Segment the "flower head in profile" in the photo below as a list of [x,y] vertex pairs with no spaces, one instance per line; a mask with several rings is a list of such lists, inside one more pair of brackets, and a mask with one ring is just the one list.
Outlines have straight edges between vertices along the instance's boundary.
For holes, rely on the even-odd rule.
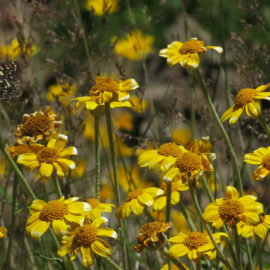
[[117,214],[116,212],[118,218],[128,218],[132,212],[136,215],[140,215],[143,213],[145,205],[146,206],[152,206],[154,203],[154,198],[164,193],[164,191],[158,188],[152,187],[148,188],[144,188],[146,189],[141,188],[130,191],[127,195],[126,202],[120,206],[117,210]]
[[257,117],[261,114],[261,104],[260,100],[264,99],[266,100],[270,100],[270,92],[263,92],[270,87],[270,83],[267,83],[269,84],[259,86],[256,88],[245,88],[240,90],[236,96],[235,100],[235,104],[225,111],[221,117],[221,121],[224,122],[228,119],[230,125],[236,123],[243,112],[245,110],[246,114],[250,117],[256,118]]
[[173,165],[174,165],[178,157],[179,156],[185,151],[183,146],[179,146],[175,143],[174,142],[170,142],[168,143],[163,144],[157,149],[153,149],[144,151],[139,157],[138,159],[138,163],[140,167],[149,167],[150,169],[155,167],[159,167],[162,171],[166,171],[167,170]]
[[108,77],[100,76],[95,79],[96,84],[90,89],[90,96],[87,96],[75,98],[72,100],[77,100],[76,107],[80,105],[85,105],[87,110],[94,110],[100,106],[105,106],[106,103],[110,103],[110,108],[123,107],[132,107],[132,106],[129,100],[130,96],[129,92],[139,87],[138,83],[133,79],[122,80],[118,80]]
[[85,201],[91,206],[91,210],[90,211],[86,213],[86,218],[90,219],[92,221],[97,218],[101,216],[101,213],[108,212],[106,213],[110,213],[112,212],[112,208],[116,206],[115,205],[110,203],[101,203],[98,199],[94,198],[90,198]]
[[154,37],[150,35],[143,35],[141,31],[140,30],[136,30],[126,35],[126,38],[117,40],[115,45],[114,48],[115,53],[128,59],[133,61],[145,59],[149,54],[153,52],[153,49]]
[[82,225],[85,218],[86,212],[91,210],[90,204],[83,202],[79,202],[79,197],[72,197],[68,199],[62,197],[58,200],[52,200],[48,202],[41,200],[37,199],[33,201],[30,207],[30,212],[31,216],[27,219],[26,228],[27,233],[31,235],[31,237],[35,239],[39,239],[49,228],[51,226],[56,234],[59,236],[66,234],[70,225],[75,224]]
[[163,57],[167,58],[167,63],[172,66],[177,64],[179,63],[184,67],[192,70],[198,68],[198,67],[200,63],[200,58],[202,54],[206,53],[208,49],[213,49],[217,51],[217,52],[221,54],[224,50],[220,47],[216,46],[205,46],[205,45],[204,41],[198,40],[197,38],[193,38],[183,43],[179,41],[175,41],[168,45],[167,48],[160,50],[159,55]]
[[18,125],[16,131],[15,135],[19,143],[36,142],[44,139],[47,140],[52,136],[56,134],[56,128],[60,127],[61,121],[56,120],[57,116],[54,112],[50,106],[46,106],[45,111],[37,111],[33,113],[23,115],[23,123]]
[[[173,205],[177,204],[180,200],[180,192],[188,190],[188,189],[187,185],[183,184],[181,180],[177,182],[172,182],[171,189],[171,204]],[[163,194],[156,198],[155,202],[154,203],[154,210],[160,211],[166,207],[167,188],[167,184],[163,182],[161,186],[161,188],[164,192]]]
[[270,174],[270,147],[262,147],[252,152],[254,153],[248,153],[244,155],[244,161],[247,163],[254,165],[259,165],[259,166],[252,174],[253,179],[258,180],[262,180]]
[[7,230],[5,227],[0,226],[0,239],[5,237]]
[[46,95],[47,100],[50,101],[58,101],[60,102],[64,105],[68,105],[69,99],[73,98],[77,90],[75,85],[68,83],[62,83],[60,84],[50,85],[48,91]]
[[73,227],[62,239],[62,245],[58,251],[58,255],[62,257],[71,252],[70,260],[73,261],[77,256],[80,250],[82,257],[84,266],[87,267],[91,266],[94,262],[95,255],[104,257],[108,257],[112,255],[113,251],[110,245],[105,241],[101,237],[117,238],[117,233],[113,229],[105,227],[104,229],[99,227],[109,220],[103,217],[99,217],[90,223],[86,222],[81,226]]
[[24,165],[27,169],[32,170],[39,167],[39,173],[41,177],[46,178],[50,178],[55,168],[58,177],[64,177],[66,172],[68,168],[72,170],[75,168],[75,162],[67,158],[71,155],[77,155],[77,149],[72,146],[65,148],[67,141],[68,137],[59,133],[57,139],[51,138],[46,146],[40,144],[36,144],[32,145],[32,148],[35,147],[35,151],[31,152],[27,152],[19,155],[17,159],[17,163]]
[[[205,233],[196,231],[196,232],[185,233],[181,232],[176,236],[170,238],[169,241],[173,243],[169,250],[169,255],[176,258],[184,256],[187,254],[189,259],[198,262],[204,255],[207,259],[212,260],[216,258],[216,249],[209,236]],[[224,233],[214,233],[213,236],[217,244],[221,243],[223,239],[229,237]]]
[[87,10],[91,11],[93,10],[95,15],[99,16],[106,15],[110,13],[116,12],[118,9],[118,0],[87,0],[86,2],[86,6],[85,6]]
[[260,238],[265,239],[267,235],[267,233],[270,228],[270,215],[261,214],[259,215],[260,221],[256,223],[250,223],[242,221],[241,220],[238,224],[237,222],[237,230],[238,234],[245,238],[253,237],[255,235],[259,236]]
[[134,247],[134,250],[139,253],[143,251],[144,248],[153,249],[151,250],[156,250],[160,249],[165,245],[166,239],[165,233],[172,227],[172,223],[170,222],[165,223],[163,222],[152,222],[144,224],[141,228],[140,231],[137,237],[137,243]]
[[216,199],[216,202],[208,204],[204,211],[203,216],[204,220],[211,223],[213,227],[217,228],[221,228],[224,223],[229,226],[234,226],[237,222],[241,221],[251,223],[260,223],[260,216],[263,212],[263,205],[256,201],[256,197],[251,195],[247,195],[240,197],[238,192],[235,188],[231,186],[227,186],[226,189],[225,198]]

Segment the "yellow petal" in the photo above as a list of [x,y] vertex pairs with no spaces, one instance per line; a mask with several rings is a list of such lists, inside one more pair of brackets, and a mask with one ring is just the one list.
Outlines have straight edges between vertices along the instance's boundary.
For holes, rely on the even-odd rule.
[[132,199],[130,203],[130,207],[133,213],[137,215],[141,215],[143,212],[144,208],[145,207],[141,205],[137,200],[138,199]]
[[232,113],[234,110],[235,105],[231,106],[230,108],[225,111],[221,117],[221,121],[224,122],[230,118],[232,114]]
[[39,174],[43,177],[47,178],[51,177],[53,171],[53,167],[52,164],[50,164],[43,162],[45,163],[42,163],[39,170]]
[[72,146],[65,148],[60,154],[61,157],[64,157],[72,155],[77,155],[77,148]]
[[153,197],[154,197],[164,194],[164,191],[162,189],[153,187],[149,187],[151,188],[145,188],[143,191],[143,193],[147,193],[151,195]]
[[117,239],[117,234],[113,229],[109,228],[99,228],[97,235],[99,236],[106,237],[110,237],[116,239]]
[[93,221],[92,224],[94,226],[98,228],[105,223],[108,222],[108,219],[104,217],[99,217]]
[[68,225],[62,220],[53,220],[52,223],[52,227],[54,231],[58,236],[62,236],[66,234],[68,230]]
[[56,163],[58,162],[54,162],[53,164],[56,169],[57,175],[60,177],[64,177],[65,176],[64,169],[61,165],[61,164]]
[[137,84],[136,80],[132,79],[126,79],[128,80],[120,81],[119,85],[120,87],[121,92],[122,91],[126,91],[133,90],[139,87],[138,82]]
[[[68,209],[70,213],[81,214],[85,213],[86,211],[90,211],[92,207],[87,203],[85,202],[76,202],[72,203],[68,205]],[[65,200],[65,204],[67,203]]]
[[216,50],[219,54],[222,54],[223,52],[223,48],[218,46],[206,46],[207,49],[212,49]]
[[268,84],[260,86],[259,85],[256,89],[256,91],[261,92],[265,90],[270,87],[270,83],[268,83]]
[[149,194],[144,192],[142,194],[137,197],[139,198],[137,198],[140,203],[144,205],[151,206],[153,205],[154,201],[153,197]]
[[86,109],[89,110],[95,110],[96,109],[98,105],[97,102],[93,101],[87,101],[86,104]]
[[56,161],[59,163],[63,166],[65,166],[71,169],[72,170],[74,170],[76,167],[76,165],[74,161],[72,160],[61,158],[60,158]]
[[81,251],[83,259],[83,265],[86,267],[88,267],[92,265],[94,261],[93,262],[94,256],[92,255],[91,248],[89,247],[83,246],[82,248],[81,246]]
[[82,225],[84,221],[85,217],[84,215],[79,215],[67,214],[63,217],[69,222],[72,223],[76,223],[82,226]]
[[155,210],[159,211],[165,208],[166,204],[166,197],[164,196],[162,196],[160,197],[155,200],[154,207]]
[[37,220],[39,221],[37,221],[26,227],[26,231],[30,234],[32,238],[37,239],[38,239],[47,231],[50,226],[50,223],[45,221]]
[[170,247],[169,251],[169,255],[176,258],[181,257],[187,254],[189,250],[185,245],[181,244],[177,244]]
[[241,108],[234,110],[231,115],[229,122],[230,125],[235,124],[241,115],[244,109],[242,106]]
[[225,195],[226,199],[233,199],[237,200],[239,197],[239,191],[238,193],[237,189],[232,186],[228,186],[226,187],[226,191]]
[[56,149],[60,152],[60,151],[64,150],[64,148],[67,142],[68,138],[66,135],[60,134],[59,134],[56,140],[54,147]]
[[95,241],[91,244],[91,250],[92,248],[93,252],[100,256],[105,257],[111,256],[113,252],[112,248],[111,247],[108,243],[101,239],[99,239]]

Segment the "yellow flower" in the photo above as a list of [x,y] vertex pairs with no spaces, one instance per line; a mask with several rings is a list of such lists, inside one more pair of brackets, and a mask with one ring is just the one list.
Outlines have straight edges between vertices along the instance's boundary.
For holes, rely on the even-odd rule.
[[19,155],[17,161],[19,164],[23,164],[27,169],[32,170],[39,167],[39,172],[40,176],[46,178],[50,178],[55,167],[56,172],[59,177],[64,177],[67,168],[73,170],[75,167],[75,162],[67,158],[68,156],[77,154],[77,149],[72,146],[65,148],[67,141],[67,136],[61,134],[55,139],[50,139],[47,145],[47,147],[43,145],[37,144],[33,145],[37,148],[36,152],[30,152],[24,153]]
[[64,105],[68,105],[69,99],[73,98],[76,91],[77,90],[75,85],[67,83],[63,83],[63,84],[50,85],[48,91],[46,95],[47,100],[50,101],[59,101]]
[[179,63],[184,67],[192,70],[198,68],[198,67],[200,63],[200,56],[205,53],[209,49],[213,49],[217,51],[217,52],[221,54],[224,50],[220,47],[214,46],[205,46],[204,42],[195,38],[193,38],[183,43],[179,41],[175,41],[168,45],[167,48],[160,50],[159,55],[163,57],[167,58],[167,63],[172,66],[177,64]]
[[263,205],[256,201],[256,197],[251,195],[247,195],[240,197],[238,192],[235,188],[231,186],[227,186],[226,189],[225,198],[216,199],[216,202],[208,204],[208,205],[204,211],[203,216],[204,220],[211,223],[214,227],[218,228],[222,227],[225,222],[229,226],[234,226],[238,221],[242,221],[250,223],[257,223],[261,220],[259,216],[263,211]]
[[103,217],[99,217],[91,223],[84,223],[81,227],[77,226],[77,227],[71,229],[62,239],[62,245],[58,251],[58,255],[62,257],[71,252],[70,260],[73,261],[77,256],[79,251],[81,251],[83,260],[83,266],[87,267],[91,266],[94,262],[94,254],[104,257],[108,257],[112,255],[113,251],[110,245],[99,237],[108,237],[116,239],[117,235],[113,229],[109,228],[100,228],[101,225],[108,221]]
[[195,185],[197,180],[206,172],[210,172],[214,170],[214,169],[211,163],[206,155],[204,154],[193,152],[187,150],[182,146],[180,146],[182,151],[182,154],[178,156],[173,167],[172,167],[167,171],[163,177],[165,181],[179,180],[179,179],[183,181],[183,183],[190,182],[194,182]]
[[260,238],[265,239],[267,235],[268,230],[270,227],[270,215],[261,214],[259,215],[260,221],[257,223],[249,223],[241,221],[238,223],[237,224],[237,228],[238,234],[246,238],[254,236],[254,234],[258,235]]
[[126,35],[126,38],[117,40],[115,45],[114,48],[115,53],[119,55],[129,59],[133,61],[136,60],[141,60],[146,58],[149,54],[153,52],[153,49],[154,37],[150,35],[146,35],[144,36],[140,30],[136,30]]
[[91,206],[91,211],[86,213],[86,217],[90,219],[92,221],[97,218],[101,216],[101,213],[106,212],[110,213],[112,212],[112,208],[116,206],[115,205],[110,203],[101,203],[98,199],[92,198],[90,198],[85,201]]
[[91,208],[89,204],[84,202],[78,202],[79,198],[77,197],[72,197],[66,200],[63,196],[58,200],[52,200],[46,203],[42,200],[37,199],[33,201],[30,207],[30,213],[31,215],[28,219],[26,225],[26,231],[30,234],[33,239],[38,239],[52,226],[54,231],[58,236],[62,236],[67,233],[69,226],[73,224],[77,224],[82,225],[85,217],[86,211],[90,211]]
[[45,111],[37,111],[33,113],[23,115],[23,123],[18,125],[16,131],[15,135],[18,139],[18,143],[25,143],[29,141],[32,142],[36,142],[40,140],[47,139],[56,134],[55,128],[58,128],[62,124],[61,121],[56,121],[57,116],[54,112],[50,106],[46,106]]
[[[180,181],[176,182],[172,182],[171,193],[171,204],[173,205],[177,204],[180,200],[180,192],[188,190],[188,187]],[[154,203],[154,210],[158,210],[159,211],[165,208],[166,206],[167,189],[167,185],[166,183],[162,183],[161,188],[164,192],[161,196],[157,197]]]
[[[189,259],[198,262],[201,258],[203,256],[210,260],[216,259],[216,252],[215,247],[212,242],[210,238],[206,233],[198,232],[191,232],[187,234],[180,232],[177,236],[171,237],[169,241],[175,244],[169,248],[169,255],[176,258],[181,257],[187,254]],[[215,240],[219,245],[224,238],[228,237],[226,233],[214,233],[213,236]]]
[[256,165],[260,165],[253,173],[252,175],[253,179],[258,180],[262,180],[270,174],[270,147],[262,147],[252,152],[254,153],[248,153],[244,155],[244,161],[250,164]]
[[4,238],[6,234],[7,230],[5,227],[0,226],[0,238]]
[[[164,264],[160,270],[169,270],[169,266],[170,265],[166,264],[165,265]],[[171,267],[172,270],[180,270],[180,268],[179,268],[174,264],[172,264]],[[186,265],[182,263],[182,265],[186,270],[190,270],[189,269]]]
[[118,80],[108,77],[100,76],[102,77],[96,77],[96,83],[90,90],[90,96],[87,96],[75,98],[72,100],[77,100],[76,107],[82,104],[86,107],[87,110],[93,110],[98,109],[96,108],[100,106],[104,107],[106,103],[110,103],[110,108],[123,107],[133,107],[129,101],[130,96],[129,91],[133,90],[139,87],[138,83],[133,79],[129,79],[122,81],[123,80]]
[[104,15],[108,15],[106,14],[112,13],[118,10],[118,0],[87,0],[85,8],[90,11],[94,10],[95,15],[99,16]]
[[134,250],[139,253],[143,251],[144,248],[147,248],[155,250],[160,249],[165,245],[166,239],[165,233],[172,227],[172,223],[170,222],[165,223],[161,222],[151,222],[145,224],[141,227],[140,231],[137,237],[137,243],[134,247]]
[[134,190],[129,192],[126,199],[126,202],[120,206],[117,210],[117,214],[116,212],[118,218],[128,218],[132,212],[136,215],[140,215],[142,214],[144,210],[144,206],[152,206],[154,203],[154,198],[164,193],[164,191],[158,188],[152,187],[148,188],[142,189],[144,188],[136,189]]
[[262,92],[264,91],[270,87],[270,83],[267,83],[269,84],[259,86],[255,89],[251,88],[245,88],[240,90],[236,96],[235,103],[232,107],[225,111],[221,117],[221,121],[224,122],[229,119],[229,125],[234,124],[236,123],[243,112],[245,110],[246,114],[250,117],[258,117],[261,113],[261,104],[260,99],[270,100],[270,92]]
[[0,45],[0,58],[8,58],[11,60],[15,60],[22,56],[29,56],[35,54],[37,51],[37,47],[34,45],[32,45],[27,42],[24,44],[19,43],[17,39],[13,39],[9,45]]
[[176,161],[178,156],[183,153],[183,146],[179,146],[175,143],[173,142],[169,142],[171,143],[167,143],[163,144],[157,149],[146,150],[139,156],[138,161],[139,166],[144,167],[148,166],[149,168],[158,167],[163,171],[165,171],[169,169]]

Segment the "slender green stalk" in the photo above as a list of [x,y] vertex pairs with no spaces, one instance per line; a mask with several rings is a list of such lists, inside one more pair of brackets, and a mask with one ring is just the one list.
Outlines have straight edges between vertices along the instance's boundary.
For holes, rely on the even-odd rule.
[[215,202],[215,200],[211,190],[207,182],[206,177],[203,177],[202,181],[203,183],[203,185],[206,191],[210,201],[213,202]]
[[261,245],[261,240],[256,234],[256,245],[257,255],[259,270],[263,270],[262,260]]
[[172,184],[171,182],[167,182],[166,195],[166,222],[169,222],[170,221],[171,205],[171,196]]
[[264,116],[261,114],[260,114],[258,118],[259,121],[267,136],[270,138],[270,128],[266,121],[265,120]]
[[159,250],[162,254],[172,261],[180,270],[184,270],[186,269],[180,261],[176,258],[170,256],[168,252],[168,249],[164,247],[163,250]]
[[193,222],[193,221],[190,216],[181,202],[179,204],[180,209],[184,216],[188,224],[192,231],[197,231],[197,230]]
[[236,225],[235,225],[231,228],[233,228],[234,235],[236,246],[237,259],[239,270],[242,270],[243,269],[242,266],[241,249],[241,244],[237,229]]
[[101,258],[108,263],[112,268],[109,269],[122,270],[124,270],[116,264],[113,260],[108,257],[103,257],[105,258]]
[[[117,205],[119,207],[121,202],[120,199],[120,190],[117,173],[117,164],[115,154],[113,139],[113,132],[111,115],[110,108],[110,103],[106,103],[105,108],[106,119],[107,127],[107,131],[108,135],[112,161],[113,171],[114,184],[116,193]],[[127,270],[129,269],[128,264],[127,248],[126,245],[124,230],[124,226],[123,219],[120,219],[121,233],[122,248],[124,269]]]
[[30,186],[22,173],[15,162],[10,155],[6,149],[1,139],[0,140],[0,148],[1,152],[2,152],[9,163],[15,172],[19,179],[26,189],[33,200],[37,198],[36,197]]
[[99,201],[100,199],[101,181],[100,174],[100,153],[99,136],[99,115],[95,115],[95,151],[96,169],[96,196]]
[[212,115],[214,117],[215,121],[221,132],[225,140],[225,142],[229,150],[231,156],[236,177],[236,181],[241,197],[243,194],[243,189],[241,176],[240,171],[238,167],[236,155],[229,137],[217,113],[211,99],[209,95],[199,72],[197,68],[194,71],[195,77],[196,77],[202,91]]
[[59,182],[59,181],[57,177],[56,173],[53,173],[52,175],[52,179],[54,184],[55,190],[58,196],[61,197],[63,196]]
[[[225,257],[223,254],[223,253],[220,248],[217,244],[214,238],[210,228],[208,224],[204,223],[204,225],[211,240],[216,249],[217,253],[218,254],[220,259],[228,268],[228,269],[233,270],[233,269],[229,262]],[[199,205],[195,191],[193,186],[192,183],[189,186],[189,188],[192,199],[193,202],[197,212],[201,220],[203,221],[202,212]]]
[[200,261],[196,263],[196,270],[201,270],[201,265]]

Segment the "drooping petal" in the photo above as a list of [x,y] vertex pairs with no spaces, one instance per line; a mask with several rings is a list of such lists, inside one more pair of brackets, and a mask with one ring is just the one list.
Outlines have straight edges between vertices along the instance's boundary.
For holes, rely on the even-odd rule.
[[111,256],[113,252],[112,248],[111,247],[108,243],[101,239],[99,239],[95,241],[91,244],[91,250],[92,248],[93,252],[100,256],[105,257]]
[[62,220],[53,220],[52,223],[52,227],[55,233],[59,236],[65,235],[67,233],[68,229],[69,226]]
[[94,261],[93,259],[94,259],[93,255],[91,253],[91,248],[87,246],[83,246],[82,248],[81,246],[81,251],[83,259],[83,265],[86,267],[88,267],[92,265]]
[[39,170],[39,174],[43,177],[47,178],[51,177],[53,170],[53,165],[48,163],[43,162],[40,167]]
[[235,124],[236,123],[243,112],[244,108],[242,106],[241,108],[234,110],[231,114],[231,116],[229,122],[230,126],[232,124]]
[[43,221],[39,220],[37,220],[37,221],[33,223],[26,227],[26,232],[30,234],[32,238],[36,239],[40,239],[41,236],[47,231],[50,226],[50,222]]
[[56,169],[57,175],[60,177],[64,177],[65,175],[64,168],[61,166],[62,165],[56,162],[53,163],[53,164]]

